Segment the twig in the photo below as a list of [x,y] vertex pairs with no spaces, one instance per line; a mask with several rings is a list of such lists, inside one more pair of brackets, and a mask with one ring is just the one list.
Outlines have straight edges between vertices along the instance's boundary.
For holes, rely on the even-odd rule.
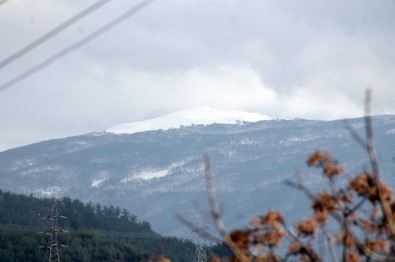
[[292,181],[288,180],[285,180],[284,183],[288,186],[301,191],[311,200],[313,201],[317,200],[316,199],[315,193],[314,195],[305,185],[300,182],[296,183]]
[[350,123],[347,119],[343,121],[345,122],[344,123],[345,127],[349,132],[353,139],[365,150],[367,149],[367,144],[365,140],[358,134],[356,130]]
[[347,214],[350,215],[351,215],[355,212],[365,203],[366,199],[367,198],[363,198],[357,205],[350,210],[349,209]]
[[222,240],[212,235],[206,231],[204,230],[199,230],[199,228],[193,223],[184,217],[180,214],[177,213],[175,216],[176,219],[182,224],[189,228],[195,232],[201,237],[210,241],[215,242],[222,242]]
[[342,244],[343,246],[342,261],[346,261],[347,253],[347,238],[349,235],[349,230],[347,222],[347,217],[343,216],[343,225],[342,225],[344,232],[343,238],[343,242]]
[[365,103],[365,126],[367,145],[367,151],[369,156],[370,162],[374,176],[378,179],[379,177],[378,159],[374,144],[373,135],[372,123],[371,114],[371,91],[369,88],[366,92]]
[[387,221],[391,236],[391,240],[394,241],[395,231],[395,223],[394,218],[392,214],[391,208],[388,202],[384,197],[382,191],[378,163],[378,159],[374,144],[372,124],[371,113],[371,90],[367,88],[365,99],[365,125],[367,145],[367,151],[372,169],[373,173],[373,180],[379,196],[380,204]]
[[301,240],[292,233],[288,226],[287,226],[284,221],[283,225],[284,229],[285,229],[287,238],[292,242],[297,242],[299,246],[303,249],[305,254],[309,257],[312,262],[317,262],[321,261],[317,254],[314,251],[309,249]]
[[210,158],[208,154],[204,154],[204,160],[205,166],[204,170],[205,176],[206,188],[209,200],[211,215],[214,220],[214,224],[216,228],[220,234],[223,239],[227,235],[226,231],[225,226],[221,218],[220,211],[217,203],[215,191],[212,178],[211,171],[211,165]]
[[204,161],[205,165],[204,172],[205,174],[206,188],[209,200],[211,214],[214,220],[214,224],[217,230],[234,254],[241,262],[250,262],[250,261],[235,244],[232,240],[229,234],[226,233],[225,226],[221,217],[220,212],[216,198],[211,172],[211,164],[209,155],[206,153],[204,156]]
[[201,218],[204,220],[202,221],[208,222],[206,221],[212,222],[212,219],[211,214],[197,203],[196,204],[195,202],[194,207],[197,213],[200,214]]
[[[332,242],[331,239],[329,232],[326,226],[324,224],[323,229],[324,233],[327,239],[328,245],[329,245],[329,249],[331,256],[333,262],[338,262],[338,258],[337,258],[335,250]],[[343,261],[345,261],[344,258]]]

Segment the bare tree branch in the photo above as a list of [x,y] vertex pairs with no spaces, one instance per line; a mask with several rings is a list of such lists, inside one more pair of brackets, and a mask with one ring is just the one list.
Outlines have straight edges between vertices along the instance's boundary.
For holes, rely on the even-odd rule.
[[[301,172],[296,172],[296,182],[286,180],[285,184],[304,193],[312,203],[314,213],[309,219],[299,221],[296,227],[297,234],[291,232],[284,221],[281,213],[276,211],[270,211],[265,215],[254,218],[251,223],[252,229],[241,229],[227,233],[218,204],[211,171],[211,164],[209,154],[204,155],[204,169],[206,188],[210,206],[210,214],[216,229],[222,238],[234,254],[232,261],[244,262],[259,261],[286,261],[292,257],[313,261],[322,261],[324,252],[317,252],[313,246],[317,230],[321,231],[319,242],[321,244],[326,242],[333,262],[353,260],[358,258],[367,261],[395,261],[395,221],[392,211],[393,200],[386,185],[380,181],[378,159],[374,143],[371,112],[371,91],[367,89],[365,101],[365,137],[360,136],[347,120],[345,123],[346,127],[357,143],[361,145],[368,155],[371,171],[366,171],[352,179],[346,188],[338,188],[334,177],[343,174],[343,167],[339,165],[337,161],[332,159],[329,154],[318,151],[310,156],[307,161],[308,165],[322,168],[322,175],[328,178],[328,188],[317,193],[310,190],[306,185]],[[285,257],[279,257],[275,249],[285,236],[291,243]],[[366,202],[372,203],[374,207],[381,207],[376,211],[371,209],[372,216],[365,220],[360,217]],[[195,225],[181,216],[177,215],[178,221],[195,230]],[[333,219],[339,226],[340,232],[329,233],[328,225],[332,225]],[[263,248],[261,253],[253,255],[250,248]],[[200,210],[202,216],[207,218],[207,212]],[[360,196],[359,200],[352,197],[354,193]],[[390,249],[386,249],[387,240],[391,244]],[[338,247],[333,241],[334,235]],[[201,236],[207,239],[209,236]],[[375,237],[372,232],[376,232]]]
[[[331,240],[331,237],[329,232],[325,224],[323,227],[323,231],[328,243],[329,249],[331,256],[333,262],[338,262],[338,260],[333,244]],[[344,259],[343,260],[344,262]]]
[[380,201],[379,201],[387,222],[388,224],[388,228],[391,234],[391,240],[394,241],[395,233],[395,223],[391,208],[389,202],[384,198],[381,185],[378,163],[378,159],[374,143],[373,134],[372,122],[371,115],[371,90],[367,89],[366,93],[365,102],[365,125],[367,145],[367,151],[372,169],[373,173],[374,182],[377,189]]
[[193,223],[184,217],[180,214],[177,213],[175,216],[176,219],[182,224],[189,228],[195,232],[201,237],[210,241],[215,242],[222,242],[222,240],[212,235],[206,231],[202,230],[198,230],[200,229]]
[[344,121],[344,125],[346,129],[347,129],[354,140],[365,150],[367,150],[367,144],[365,140],[358,134],[356,130],[350,123],[347,119],[345,120]]
[[371,114],[371,91],[369,88],[366,92],[365,103],[365,127],[366,135],[367,147],[367,151],[374,176],[378,179],[379,177],[379,173],[378,160],[373,137],[372,121]]
[[233,242],[230,236],[226,231],[225,226],[221,217],[220,212],[216,198],[211,172],[211,165],[210,156],[206,153],[204,156],[204,161],[205,165],[204,172],[205,174],[206,188],[209,200],[211,214],[214,220],[214,224],[217,230],[232,251],[235,256],[242,262],[250,262],[250,261]]
[[204,160],[205,166],[204,170],[205,176],[206,188],[209,200],[211,214],[213,219],[214,219],[214,224],[216,228],[220,234],[223,238],[227,235],[226,231],[225,226],[221,218],[220,211],[217,203],[215,191],[212,178],[211,171],[211,165],[210,158],[208,154],[204,154]]
[[295,242],[303,249],[305,254],[309,257],[312,262],[317,262],[321,261],[321,260],[316,253],[308,248],[305,243],[304,243],[296,236],[292,233],[288,226],[284,223],[283,222],[283,226],[287,234],[286,233],[286,237],[292,242]]

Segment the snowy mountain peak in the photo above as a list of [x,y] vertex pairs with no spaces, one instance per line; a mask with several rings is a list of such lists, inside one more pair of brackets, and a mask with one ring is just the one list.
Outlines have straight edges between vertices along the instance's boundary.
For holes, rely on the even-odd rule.
[[216,123],[219,124],[236,124],[242,122],[255,122],[265,120],[271,120],[271,118],[265,115],[257,113],[252,113],[240,111],[225,111],[214,109],[207,107],[200,107],[198,108],[190,109],[168,114],[151,119],[137,122],[127,123],[116,125],[105,130],[107,132],[118,134],[129,134],[153,130],[167,130],[173,128],[180,128],[181,126],[202,125],[208,125]]

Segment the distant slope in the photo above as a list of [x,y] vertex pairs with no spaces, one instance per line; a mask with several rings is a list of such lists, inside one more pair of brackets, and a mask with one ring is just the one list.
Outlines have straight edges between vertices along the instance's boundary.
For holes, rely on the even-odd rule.
[[255,122],[265,120],[271,120],[271,118],[262,114],[239,111],[223,111],[206,107],[201,107],[188,110],[181,111],[165,115],[148,120],[131,123],[120,124],[106,129],[107,132],[118,134],[130,134],[138,132],[157,130],[165,130],[195,125],[225,124],[236,124],[246,122]]
[[[283,185],[284,179],[294,179],[295,170],[301,170],[305,175],[306,183],[315,191],[324,183],[314,169],[306,170],[305,163],[306,156],[317,149],[327,150],[344,164],[350,177],[368,166],[368,159],[365,153],[355,141],[351,138],[342,121],[280,120],[268,120],[251,123],[229,124],[197,125],[164,131],[151,131],[129,134],[115,134],[104,132],[43,142],[7,151],[0,153],[0,184],[3,189],[43,196],[68,196],[86,201],[99,202],[106,204],[114,204],[126,208],[143,220],[149,221],[155,231],[167,235],[191,237],[190,230],[181,226],[174,218],[175,213],[181,213],[193,221],[202,221],[195,204],[207,208],[207,199],[204,183],[202,154],[209,153],[212,159],[212,170],[219,201],[224,204],[224,219],[230,227],[245,225],[253,215],[261,213],[274,206],[284,212],[288,222],[304,216],[310,212],[304,195]],[[391,186],[395,187],[394,165],[391,158],[395,156],[395,116],[388,116],[373,117],[375,141],[380,160],[380,169],[384,178]],[[350,119],[351,124],[363,135],[364,130],[363,119]]]

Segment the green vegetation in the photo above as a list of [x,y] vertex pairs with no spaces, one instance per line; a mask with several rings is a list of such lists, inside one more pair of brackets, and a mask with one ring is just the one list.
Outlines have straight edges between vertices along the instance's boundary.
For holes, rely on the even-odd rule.
[[[72,232],[68,234],[62,234],[60,237],[60,243],[65,243],[66,247],[60,249],[60,253],[62,261],[145,261],[149,256],[131,244],[113,240],[109,240],[98,232]],[[45,254],[45,249],[41,248],[45,243],[45,235],[40,235],[36,232],[32,232],[9,230],[2,230],[0,233],[0,251],[1,261],[43,261]]]
[[[98,203],[96,204],[91,203],[85,204],[78,200],[72,200],[65,196],[64,198],[57,200],[57,208],[60,215],[68,218],[64,220],[59,220],[60,226],[75,229],[98,229],[108,231],[131,232],[138,232],[153,233],[148,222],[138,222],[136,216],[130,214],[127,210],[112,206],[103,206]],[[51,208],[52,200],[48,198],[41,199],[33,197],[32,195],[28,196],[0,191],[0,224],[5,224],[22,225],[26,227],[45,227],[47,222],[44,218],[47,216]]]
[[[152,231],[150,224],[146,221],[141,222],[126,210],[118,207],[89,203],[85,204],[80,201],[66,197],[56,200],[58,215],[68,217],[63,220],[60,216],[58,220],[60,227],[69,232],[59,234],[59,243],[66,246],[60,248],[61,261],[145,261],[163,254],[174,262],[183,261],[192,261],[196,246],[190,241],[171,237],[163,237]],[[35,197],[7,192],[0,190],[0,253],[1,261],[43,261],[45,254],[46,235],[38,233],[45,231],[48,224],[47,216],[51,209],[52,200],[47,198],[41,199]],[[219,245],[211,248],[219,252],[226,252],[225,247]]]

